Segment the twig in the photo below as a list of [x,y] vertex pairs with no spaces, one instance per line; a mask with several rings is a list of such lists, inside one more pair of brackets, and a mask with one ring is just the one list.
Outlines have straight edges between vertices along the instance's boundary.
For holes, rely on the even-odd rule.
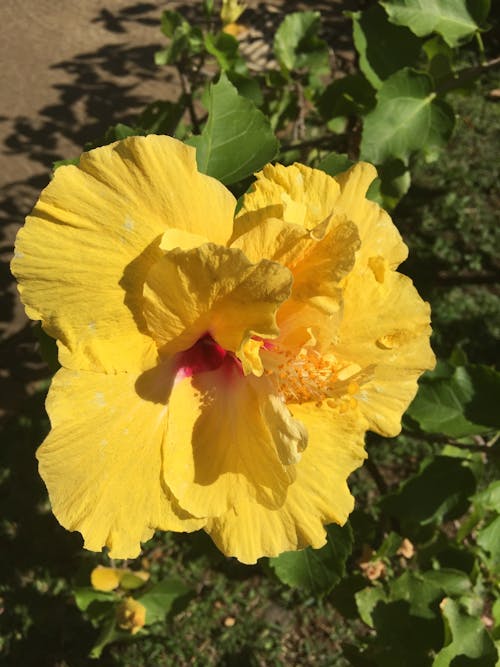
[[307,115],[306,101],[301,83],[299,81],[295,81],[295,86],[297,94],[298,114],[297,118],[294,124],[293,129],[292,135],[294,140],[299,140],[303,139],[305,131],[305,119]]
[[308,140],[298,143],[291,143],[287,145],[286,144],[281,147],[280,152],[282,153],[316,146],[320,146],[326,144],[330,144],[332,141],[332,135],[326,135],[318,138]]
[[177,65],[177,70],[179,75],[181,86],[183,96],[186,102],[195,135],[200,133],[200,125],[194,108],[191,85],[189,81],[185,75],[180,65]]
[[437,94],[442,94],[454,89],[462,87],[482,74],[489,70],[500,66],[500,56],[482,64],[466,68],[450,76],[443,80],[436,90]]
[[441,271],[437,273],[435,284],[449,286],[475,284],[480,285],[495,284],[500,281],[500,275],[493,272],[477,271],[465,271],[458,274],[445,271]]

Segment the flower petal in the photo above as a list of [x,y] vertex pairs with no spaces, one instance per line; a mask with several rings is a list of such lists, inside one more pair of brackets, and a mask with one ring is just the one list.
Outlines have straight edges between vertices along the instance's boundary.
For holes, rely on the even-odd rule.
[[205,528],[220,549],[227,555],[236,557],[244,563],[253,563],[262,556],[275,556],[285,551],[300,549],[309,546],[320,548],[325,542],[324,525],[331,523],[344,524],[355,503],[345,482],[352,471],[361,465],[365,457],[363,442],[366,421],[355,411],[340,413],[338,409],[325,406],[320,408],[310,404],[290,406],[294,417],[305,425],[309,433],[309,444],[296,468],[296,479],[288,488],[285,502],[278,508],[267,507],[252,498],[221,516],[209,520]]
[[284,264],[292,271],[293,283],[291,297],[283,304],[278,312],[281,344],[293,348],[301,347],[313,335],[321,347],[327,347],[335,332],[335,323],[332,318],[339,315],[342,301],[340,283],[354,266],[356,253],[360,244],[357,228],[353,223],[330,215],[325,221],[308,232],[301,227],[275,219],[269,219],[264,223],[252,227],[233,240],[233,246],[241,248],[253,262],[260,256]]
[[336,210],[344,212],[348,219],[355,223],[358,228],[361,241],[361,247],[357,259],[357,264],[366,264],[368,258],[376,255],[383,256],[393,270],[408,256],[408,250],[402,239],[400,234],[387,212],[374,202],[366,198],[366,194],[370,185],[377,175],[375,167],[369,163],[361,162],[354,165],[347,171],[334,177],[340,188],[340,194],[335,203]]
[[360,385],[360,390],[353,395],[359,402],[360,408],[369,421],[371,429],[387,436],[397,435],[401,428],[401,416],[417,391],[417,379],[423,371],[434,367],[435,359],[429,343],[430,330],[430,309],[428,304],[421,299],[409,278],[394,271],[381,271],[380,263],[375,261],[373,269],[360,270],[349,276],[344,295],[344,312],[337,343],[332,349],[336,357],[348,363],[355,363],[362,368],[352,380]]
[[380,255],[386,258],[391,268],[396,268],[407,256],[407,248],[388,214],[375,203],[365,198],[368,188],[376,176],[376,170],[371,164],[360,162],[342,174],[332,177],[321,171],[297,163],[289,167],[268,165],[258,174],[251,191],[245,195],[242,207],[236,219],[234,241],[236,237],[263,223],[271,217],[290,223],[301,225],[311,230],[332,215],[343,217],[357,225],[361,241],[361,248],[358,254],[358,262],[365,264],[369,256]]
[[111,558],[135,558],[140,550],[140,540],[153,528],[187,531],[199,529],[204,522],[191,517],[177,507],[162,483],[162,442],[166,426],[167,408],[165,403],[142,399],[136,392],[136,378],[128,374],[107,374],[61,369],[54,378],[47,401],[47,408],[53,428],[37,452],[40,472],[47,486],[54,513],[61,524],[68,529],[81,531],[88,549],[98,551],[104,546],[109,547]]
[[96,590],[101,591],[106,591],[106,592],[114,590],[120,585],[121,575],[121,571],[116,568],[106,567],[99,565],[92,570],[90,577],[92,587]]
[[235,233],[243,233],[257,224],[261,224],[271,217],[280,219],[285,222],[296,224],[311,230],[332,214],[336,202],[340,194],[340,187],[334,179],[321,171],[297,163],[288,167],[278,164],[265,166],[262,171],[256,174],[257,179],[252,185],[251,191],[245,195],[242,207],[235,221]]
[[204,372],[177,383],[172,390],[163,470],[166,483],[182,507],[195,516],[217,516],[233,507],[237,511],[250,497],[267,507],[277,507],[283,502],[287,488],[294,478],[295,467],[288,464],[298,460],[298,454],[305,448],[306,431],[289,416],[284,405],[282,410],[277,409],[272,396],[272,388],[268,378],[244,377],[232,361],[213,372]]
[[160,255],[158,248],[163,232],[172,228],[203,236],[209,229],[212,242],[225,243],[231,234],[235,199],[219,182],[196,171],[195,150],[165,135],[131,138],[82,154],[79,166],[59,167],[18,236],[12,269],[19,281],[21,297],[30,318],[41,319],[45,331],[60,340],[61,363],[69,367],[110,371],[141,370],[155,362],[156,348],[147,333],[142,316],[142,288],[148,268]]
[[292,279],[290,272],[279,264],[265,260],[252,265],[240,250],[227,248],[213,244],[204,245],[185,251],[178,248],[166,253],[149,271],[144,288],[144,313],[151,336],[157,341],[161,352],[170,355],[190,347],[198,340],[208,333],[226,350],[238,353],[251,336],[274,337],[278,334],[275,315],[278,307],[289,296]]

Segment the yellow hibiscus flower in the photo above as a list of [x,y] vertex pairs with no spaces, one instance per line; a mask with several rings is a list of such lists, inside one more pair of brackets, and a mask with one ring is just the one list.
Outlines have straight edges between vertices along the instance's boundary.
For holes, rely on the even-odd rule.
[[12,267],[29,317],[41,320],[46,332],[57,339],[61,368],[55,376],[46,402],[52,429],[37,454],[55,515],[64,527],[82,532],[87,549],[109,548],[111,558],[134,558],[155,529],[182,531],[205,529],[223,552],[249,564],[258,558],[325,542],[324,524],[345,522],[354,505],[346,479],[364,460],[364,432],[369,428],[387,436],[399,433],[401,416],[415,392],[418,375],[435,363],[429,344],[429,306],[421,300],[408,278],[394,271],[408,252],[388,214],[364,196],[376,173],[371,165],[360,163],[336,178],[302,165],[264,167],[234,220],[235,198],[221,183],[197,171],[194,150],[167,136],[135,137],[82,154],[79,166],[60,166],[19,233]]

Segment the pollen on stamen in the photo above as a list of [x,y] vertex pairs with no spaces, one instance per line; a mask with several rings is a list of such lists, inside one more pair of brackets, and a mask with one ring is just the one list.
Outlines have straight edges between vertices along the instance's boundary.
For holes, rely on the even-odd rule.
[[277,352],[286,359],[284,364],[278,363],[276,376],[278,380],[280,392],[286,402],[295,403],[314,402],[317,407],[321,407],[323,401],[330,395],[336,380],[335,360],[331,358],[325,357],[315,350],[303,349],[295,358],[290,351]]

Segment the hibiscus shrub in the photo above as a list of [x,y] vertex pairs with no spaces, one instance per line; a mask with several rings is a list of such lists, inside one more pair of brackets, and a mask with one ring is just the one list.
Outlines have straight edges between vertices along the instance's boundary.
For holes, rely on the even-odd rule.
[[[313,662],[328,665],[498,665],[500,632],[500,484],[497,480],[500,374],[474,352],[474,362],[467,357],[467,340],[435,338],[438,361],[430,347],[430,308],[401,269],[409,251],[388,212],[397,220],[414,175],[438,160],[454,130],[455,97],[498,61],[488,62],[480,34],[488,28],[489,2],[386,0],[349,14],[358,68],[339,69],[316,10],[288,13],[276,30],[266,62],[257,66],[243,49],[246,31],[244,5],[204,1],[202,21],[190,23],[180,12],[165,10],[160,27],[168,43],[156,56],[156,64],[177,69],[181,84],[180,99],[150,103],[133,126],[115,125],[76,159],[62,160],[18,236],[12,267],[28,317],[40,321],[40,346],[56,370],[46,402],[52,428],[36,453],[53,512],[62,526],[82,534],[85,548],[106,555],[86,556],[74,593],[75,603],[97,632],[90,655],[97,659],[108,644],[168,632],[178,614],[205,602],[193,580],[219,568],[230,570],[226,556],[255,567],[236,565],[238,576],[256,577],[265,592],[273,585],[297,605],[329,607],[347,630],[327,626],[328,641]],[[415,273],[411,276],[425,297],[439,276]],[[265,646],[252,664],[293,664],[278,651],[267,660]],[[202,665],[204,658],[179,649],[180,660]],[[230,629],[237,620],[228,614],[223,625]],[[296,651],[294,664],[310,664]],[[109,559],[141,559],[119,565]]]

